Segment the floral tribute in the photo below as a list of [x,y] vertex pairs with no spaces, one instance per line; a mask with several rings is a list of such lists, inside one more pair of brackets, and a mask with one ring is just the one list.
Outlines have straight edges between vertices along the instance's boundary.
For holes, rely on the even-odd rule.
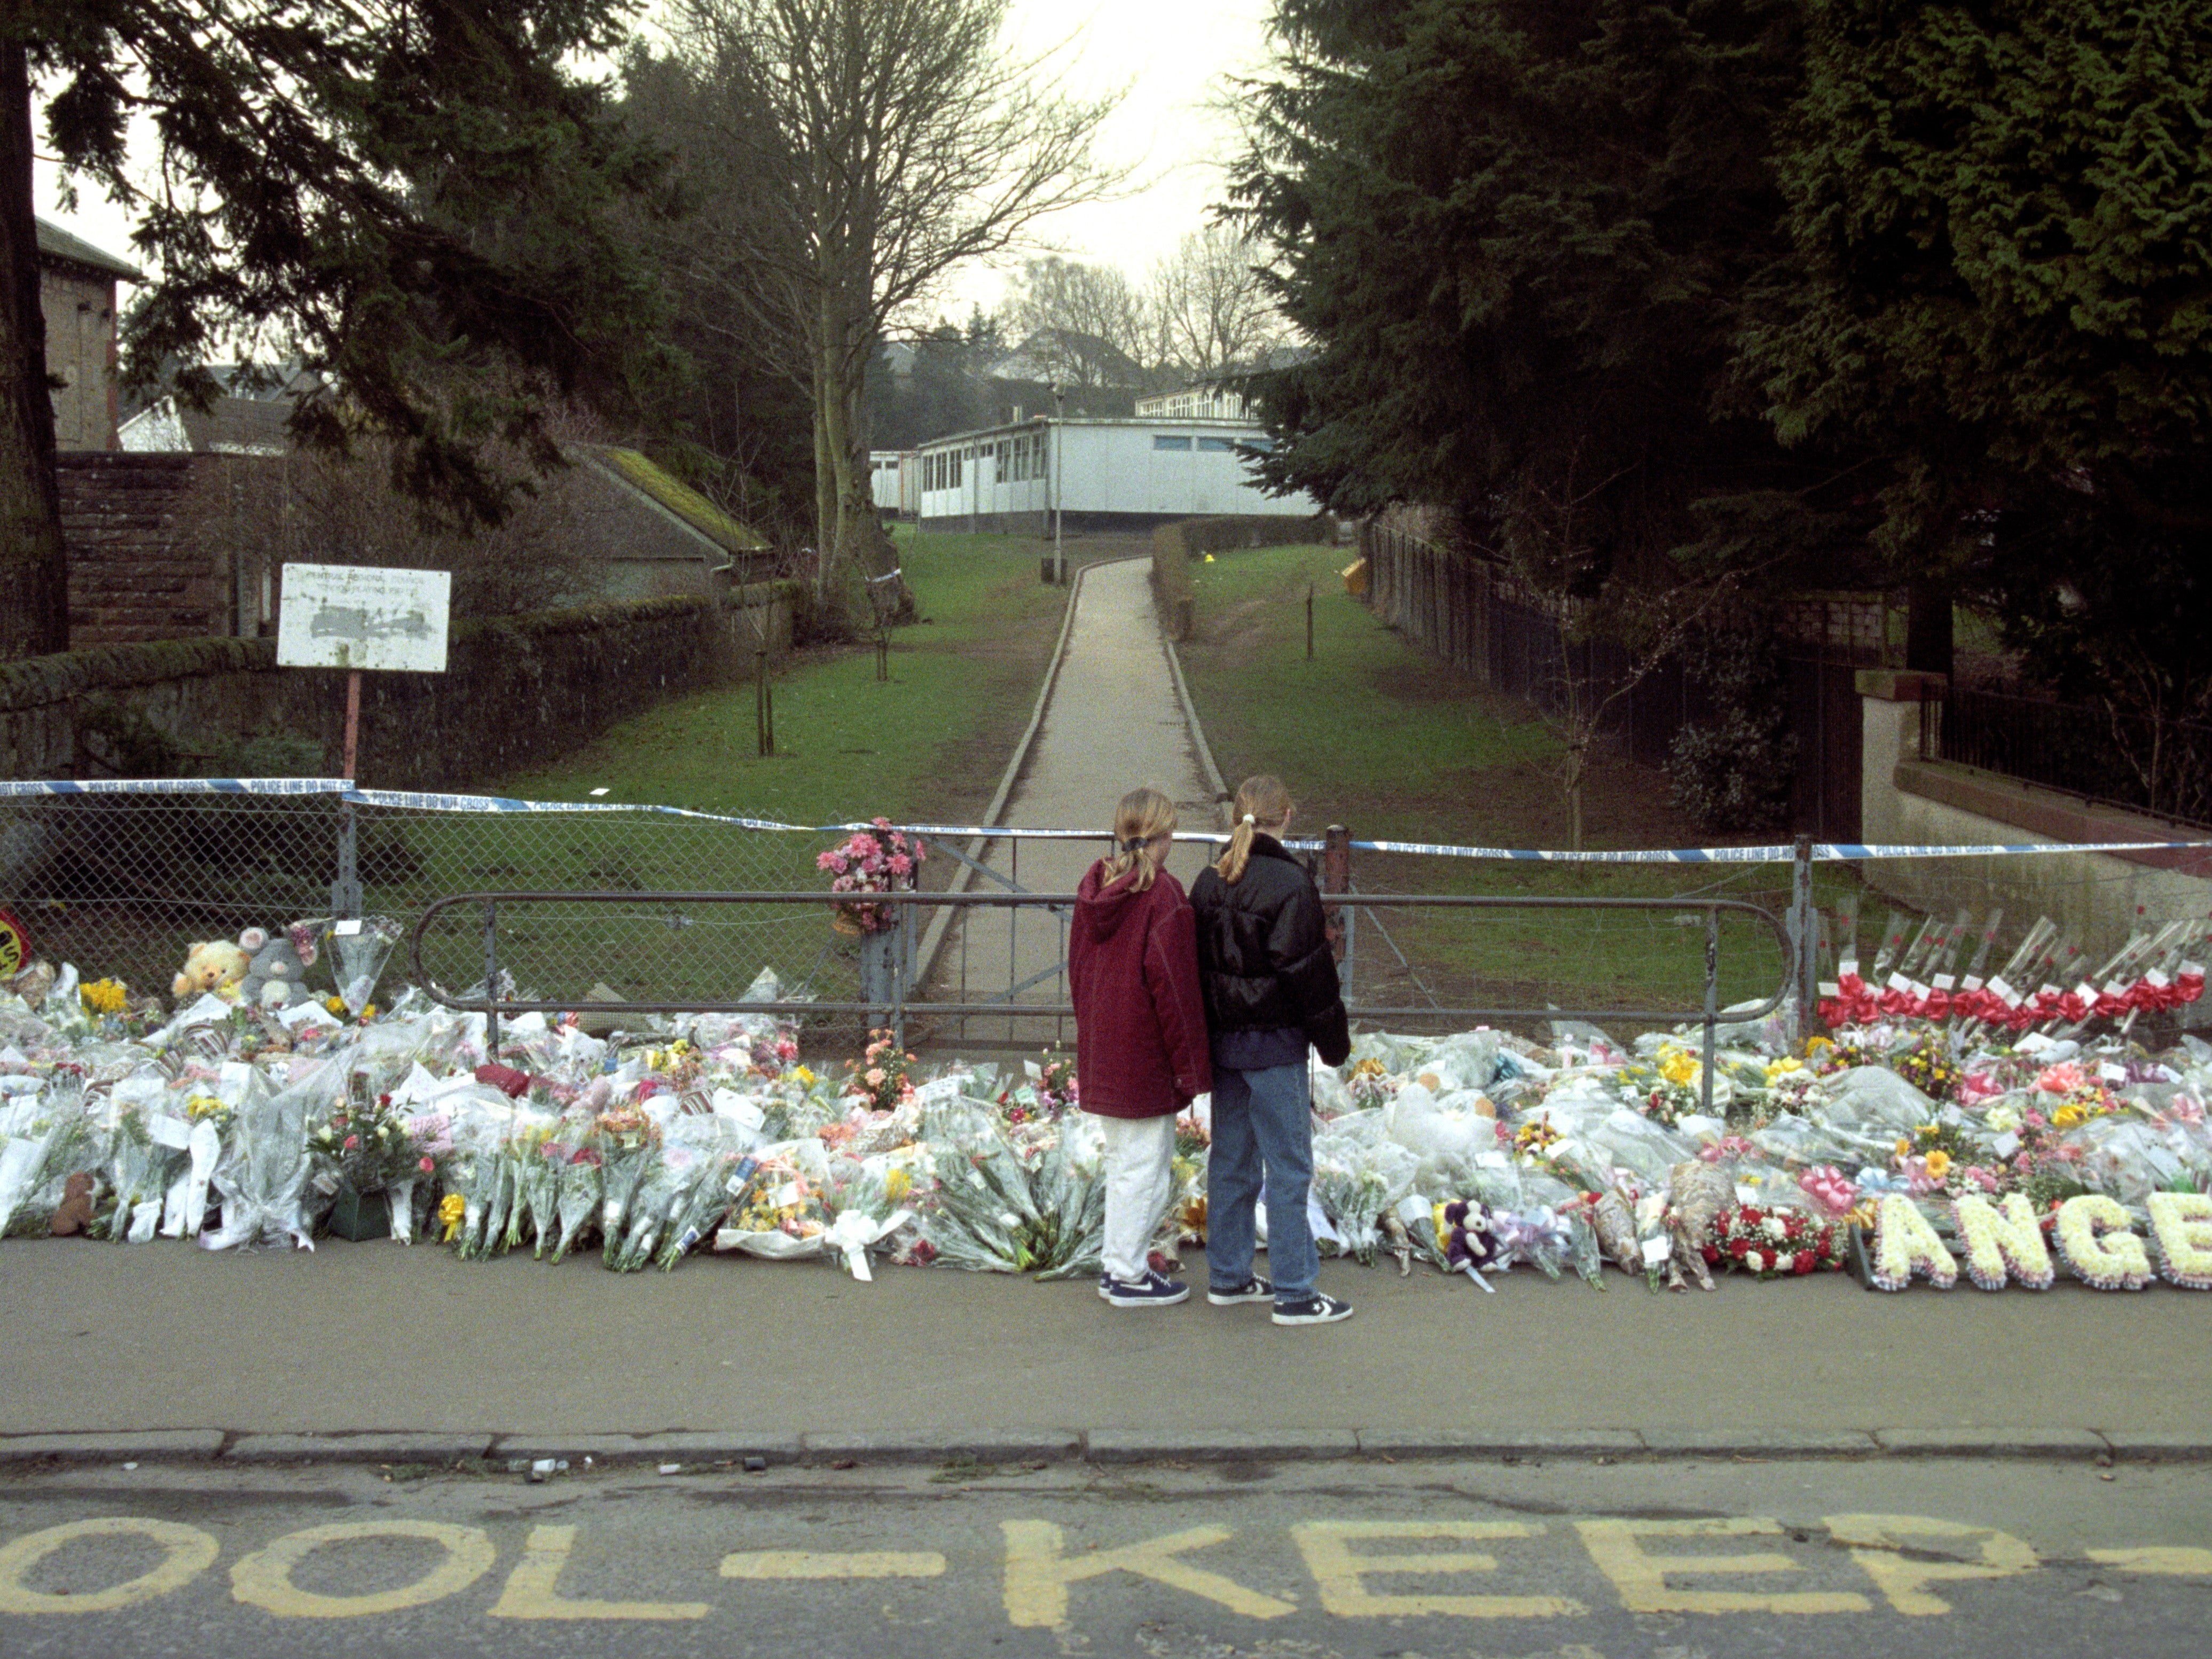
[[394,1110],[390,1094],[383,1094],[370,1103],[343,1105],[308,1130],[308,1149],[320,1172],[351,1191],[365,1195],[433,1175],[437,1163],[404,1114]]
[[899,1046],[891,1030],[879,1029],[870,1031],[871,1039],[860,1059],[847,1062],[848,1078],[842,1092],[847,1097],[860,1099],[870,1111],[891,1111],[911,1097],[915,1089],[910,1075],[917,1057]]
[[2142,1290],[2150,1282],[2153,1270],[2142,1240],[2134,1232],[2127,1210],[2114,1199],[2100,1194],[2081,1194],[2065,1202],[2059,1210],[2055,1230],[2059,1247],[2069,1269],[2086,1284],[2099,1290]]
[[1912,1199],[1901,1194],[1885,1196],[1878,1206],[1874,1259],[1870,1264],[1870,1282],[1875,1288],[1887,1291],[1903,1291],[1917,1275],[1936,1289],[1948,1290],[1957,1282],[1957,1262]]
[[2037,1291],[2050,1289],[2056,1277],[2038,1218],[2028,1198],[2016,1192],[2006,1194],[1998,1206],[1985,1198],[1970,1194],[1958,1199],[1954,1212],[1955,1226],[1966,1250],[1967,1273],[1978,1288],[1990,1291],[2002,1290],[2009,1280]]
[[[844,895],[914,890],[927,854],[923,839],[892,828],[888,818],[878,817],[870,826],[852,831],[843,842],[817,855],[817,868],[831,873],[830,891]],[[836,921],[847,932],[867,933],[888,931],[897,924],[898,907],[854,902],[836,906]]]
[[2147,1205],[2161,1276],[2178,1287],[2199,1291],[2212,1290],[2212,1195],[2198,1193],[2156,1192],[2148,1195]]
[[1735,1206],[1722,1211],[1714,1222],[1709,1239],[1700,1248],[1708,1265],[1724,1266],[1763,1278],[1802,1277],[1817,1271],[1839,1270],[1844,1265],[1842,1244],[1836,1226],[1802,1210]]

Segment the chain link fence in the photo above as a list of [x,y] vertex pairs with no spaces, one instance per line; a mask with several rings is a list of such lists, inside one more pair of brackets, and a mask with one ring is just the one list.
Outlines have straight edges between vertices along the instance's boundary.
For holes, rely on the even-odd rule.
[[[814,897],[782,903],[689,902],[651,895],[822,894],[828,882],[815,860],[843,831],[771,826],[680,811],[349,793],[329,780],[103,785],[0,783],[0,905],[21,927],[22,951],[165,993],[191,943],[306,918],[356,913],[389,916],[406,928],[453,895],[525,891],[550,896],[496,918],[496,963],[521,999],[556,1004],[735,1002],[769,969],[785,997],[847,1004],[881,1000],[884,945],[840,929],[833,907]],[[1375,1024],[1449,1028],[1466,1009],[1696,1009],[1703,996],[1711,899],[1755,907],[1719,911],[1717,997],[1723,1007],[1834,978],[1844,963],[1873,963],[1887,933],[1934,920],[1969,938],[1993,928],[1998,963],[2041,926],[2068,963],[2091,973],[2134,937],[2208,916],[2206,860],[2160,868],[2066,848],[1929,857],[1716,858],[1661,863],[1560,861],[1354,842],[1342,878],[1358,898],[1340,907],[1347,1000]],[[1024,1018],[924,1020],[921,1036],[942,1041],[1066,1042],[1065,917],[1056,911],[960,913],[931,930],[932,905],[900,932],[894,969],[903,1000],[969,1004],[1001,999]],[[453,906],[433,916],[421,939],[422,975],[454,994],[483,983],[487,957],[483,907]],[[1386,895],[1471,895],[1546,902],[1524,907],[1390,906]],[[826,1052],[869,1023],[849,1012],[812,1019]],[[940,888],[959,867],[955,843],[937,837],[923,885]],[[386,967],[387,994],[409,971],[404,951]],[[1667,900],[1641,908],[1554,900]],[[1196,857],[1180,848],[1173,868],[1194,878]],[[1786,920],[1787,942],[1763,918]]]

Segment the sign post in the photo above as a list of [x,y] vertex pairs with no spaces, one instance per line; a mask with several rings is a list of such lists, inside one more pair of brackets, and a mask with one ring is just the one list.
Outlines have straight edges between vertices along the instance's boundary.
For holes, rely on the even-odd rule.
[[[349,783],[355,782],[362,672],[446,672],[447,664],[451,574],[444,571],[291,563],[283,566],[276,658],[279,666],[337,668],[348,672],[343,773]],[[333,914],[348,918],[359,915],[362,896],[356,867],[353,807],[347,803],[341,833],[338,876],[332,887]]]

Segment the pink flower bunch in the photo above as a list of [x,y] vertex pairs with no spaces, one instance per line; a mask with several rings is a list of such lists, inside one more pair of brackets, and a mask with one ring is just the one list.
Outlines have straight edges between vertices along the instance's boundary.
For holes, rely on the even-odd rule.
[[1954,1097],[1960,1104],[1969,1104],[2004,1093],[2003,1084],[1987,1070],[1964,1073],[1954,1085]]
[[2034,1088],[2040,1092],[2060,1096],[2069,1095],[2087,1088],[2092,1080],[2079,1065],[2068,1061],[2053,1065],[2045,1069],[2035,1080]]
[[[877,817],[871,827],[854,831],[843,842],[817,855],[817,868],[832,873],[831,891],[842,894],[877,893],[914,890],[917,872],[927,856],[923,840],[892,828],[888,818]],[[884,932],[895,925],[897,915],[890,907],[854,904],[840,907],[842,915],[866,932]]]
[[1861,1198],[1856,1183],[1835,1165],[1820,1165],[1800,1172],[1796,1182],[1802,1190],[1831,1216],[1841,1216],[1853,1210]]
[[1735,1161],[1750,1155],[1756,1150],[1749,1140],[1741,1136],[1728,1134],[1699,1147],[1698,1156],[1702,1161],[1716,1164]]

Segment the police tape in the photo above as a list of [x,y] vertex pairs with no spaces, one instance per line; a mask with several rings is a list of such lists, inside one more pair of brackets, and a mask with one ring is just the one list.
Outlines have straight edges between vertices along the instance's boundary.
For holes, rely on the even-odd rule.
[[[641,815],[720,824],[759,832],[816,836],[851,834],[880,828],[945,840],[1109,841],[1110,830],[890,823],[884,819],[810,825],[652,804],[594,801],[543,801],[476,794],[357,789],[346,779],[226,779],[0,781],[0,798],[54,796],[210,793],[289,797],[334,796],[349,804],[398,811],[477,815]],[[1359,852],[1489,861],[1706,866],[1794,863],[1797,849],[1790,844],[1665,849],[1538,849],[1354,838],[1347,846]],[[1813,842],[1808,854],[1814,862],[2033,856],[2064,853],[2212,853],[2212,840],[1966,844]],[[1179,842],[1219,845],[1231,838],[1220,831],[1179,831],[1173,838]],[[1294,851],[1319,852],[1326,846],[1321,840],[1300,839],[1284,843]]]

